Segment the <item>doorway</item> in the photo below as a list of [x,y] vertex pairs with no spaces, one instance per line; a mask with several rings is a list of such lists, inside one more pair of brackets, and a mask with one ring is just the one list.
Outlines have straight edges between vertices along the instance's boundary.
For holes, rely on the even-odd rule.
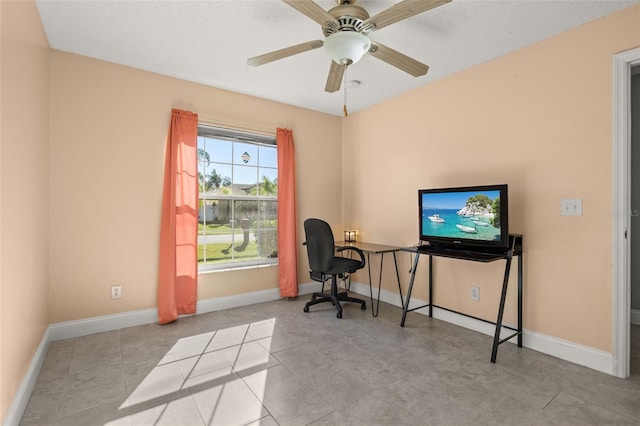
[[[613,155],[613,221],[613,246],[612,269],[613,297],[612,312],[613,316],[612,371],[616,377],[629,377],[631,369],[631,334],[632,328],[631,319],[631,256],[632,224],[631,219],[633,215],[631,191],[632,184],[631,169],[631,133],[632,128],[631,111],[631,92],[632,70],[640,66],[640,47],[614,56]],[[634,323],[634,346],[637,341]],[[636,233],[640,239],[640,228]],[[634,347],[633,355],[637,353]],[[636,368],[634,358],[634,373]]]
[[[637,259],[640,252],[640,65],[631,66],[630,89],[630,115],[631,137],[630,196],[631,204],[630,233],[631,239],[630,243],[631,257]],[[631,376],[640,376],[640,262],[630,261],[630,351],[629,372]]]

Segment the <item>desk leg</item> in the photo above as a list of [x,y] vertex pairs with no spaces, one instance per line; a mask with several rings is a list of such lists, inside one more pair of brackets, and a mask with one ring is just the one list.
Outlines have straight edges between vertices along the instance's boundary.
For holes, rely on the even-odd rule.
[[433,256],[429,255],[429,283],[428,287],[429,307],[429,317],[433,317],[433,262]]
[[420,255],[415,253],[415,258],[413,264],[411,272],[409,285],[407,294],[403,311],[403,314],[400,326],[404,328],[406,317],[408,312],[410,299],[415,278],[417,268]]
[[521,348],[523,344],[523,314],[522,310],[523,306],[523,257],[521,253],[518,257],[518,308],[517,306],[518,314],[518,333],[517,345]]
[[505,304],[508,285],[511,262],[511,255],[506,259],[505,273],[504,277],[499,308],[494,337],[491,359],[492,364],[496,362],[497,352],[498,346],[500,343],[500,332],[501,332],[503,316]]
[[383,266],[384,253],[380,253],[380,269],[378,281],[378,287],[377,300],[374,306],[374,300],[372,288],[371,268],[370,257],[368,252],[367,254],[368,272],[370,288],[371,304],[371,310],[373,317],[377,317],[379,313],[379,308],[381,289],[381,285]]
[[373,316],[375,317],[376,315],[374,307],[374,301],[372,288],[371,267],[370,259],[370,255],[368,252],[366,253],[367,259],[368,277],[369,281],[370,291],[370,295],[371,311]]
[[394,250],[393,255],[395,268],[397,280],[401,302],[401,307],[404,308],[404,302],[401,288],[399,272],[398,268],[396,252]]

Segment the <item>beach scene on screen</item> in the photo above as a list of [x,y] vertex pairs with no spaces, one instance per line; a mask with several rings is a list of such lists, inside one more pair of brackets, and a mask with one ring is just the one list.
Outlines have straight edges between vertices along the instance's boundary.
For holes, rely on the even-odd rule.
[[473,239],[487,241],[495,241],[500,240],[500,190],[486,191],[422,193],[422,213],[421,224],[423,236]]

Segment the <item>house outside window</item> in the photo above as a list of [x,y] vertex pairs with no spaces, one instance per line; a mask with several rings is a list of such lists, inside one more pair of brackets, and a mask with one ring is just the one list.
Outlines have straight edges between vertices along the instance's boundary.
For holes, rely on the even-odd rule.
[[199,207],[198,216],[198,263],[200,272],[214,270],[264,265],[277,264],[277,156],[275,136],[257,134],[203,125],[199,125],[197,146],[198,154]]

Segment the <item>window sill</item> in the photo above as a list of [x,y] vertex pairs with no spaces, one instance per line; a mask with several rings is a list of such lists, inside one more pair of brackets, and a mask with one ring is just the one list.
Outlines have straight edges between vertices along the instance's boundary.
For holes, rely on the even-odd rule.
[[205,275],[213,273],[235,271],[261,268],[278,267],[277,259],[274,263],[270,263],[250,264],[233,266],[228,265],[215,268],[199,269],[198,271],[198,275]]

